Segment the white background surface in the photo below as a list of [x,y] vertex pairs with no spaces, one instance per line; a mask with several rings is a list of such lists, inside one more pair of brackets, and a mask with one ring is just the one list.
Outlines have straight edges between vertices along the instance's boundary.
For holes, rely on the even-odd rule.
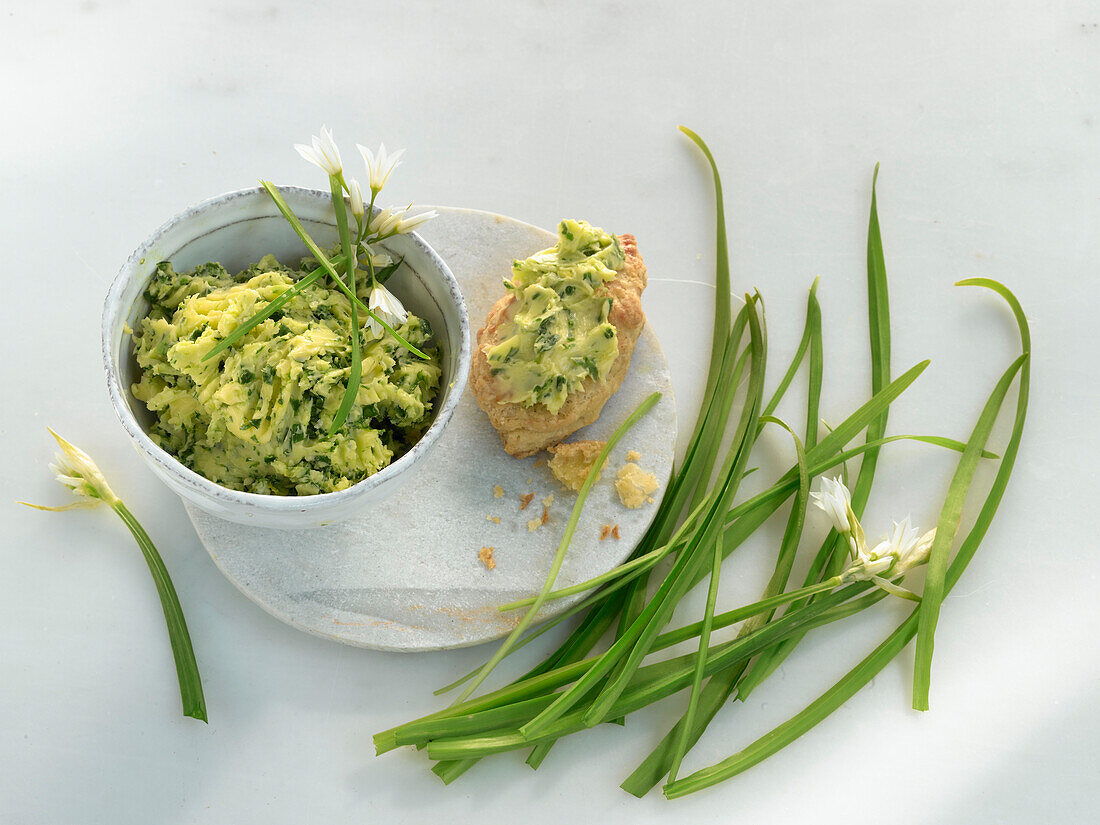
[[[1086,822],[1100,818],[1100,676],[1096,533],[1096,267],[1100,221],[1100,5],[1086,2],[762,3],[219,3],[9,2],[0,7],[0,220],[5,246],[0,500],[64,501],[48,472],[48,423],[90,451],[159,542],[185,607],[204,680],[211,725],[183,719],[157,597],[137,550],[108,513],[45,514],[0,504],[0,821],[58,823],[481,822],[516,816],[530,822]],[[481,660],[486,649],[413,656],[366,652],[315,639],[272,620],[221,577],[195,538],[179,502],[153,480],[111,416],[97,346],[102,295],[127,254],[162,221],[198,200],[266,178],[309,186],[320,181],[290,148],[327,122],[348,151],[355,141],[409,148],[389,198],[494,210],[547,227],[566,214],[637,235],[652,278],[646,306],[670,356],[682,422],[694,419],[708,343],[713,271],[711,184],[696,152],[674,129],[684,121],[710,140],[725,177],[735,289],[761,288],[769,311],[773,383],[798,340],[806,287],[820,275],[827,355],[823,416],[836,422],[867,396],[864,248],[872,164],[881,160],[880,201],[893,313],[895,374],[927,356],[934,364],[893,409],[890,429],[966,436],[988,390],[1018,349],[1010,316],[993,295],[951,287],[961,277],[988,275],[1011,285],[1027,309],[1034,335],[1033,405],[1017,470],[987,541],[944,608],[936,646],[931,713],[910,711],[911,648],[833,717],[785,752],[718,788],[675,803],[630,797],[616,788],[684,707],[678,696],[619,727],[604,726],[560,743],[536,775],[516,755],[494,758],[446,789],[412,750],[374,758],[371,733],[440,707],[429,691]],[[723,758],[802,707],[855,663],[906,611],[890,605],[817,634],[745,704],[725,709],[684,765],[690,771]],[[926,446],[885,451],[866,521],[871,535],[908,511],[923,526],[934,520],[954,460]],[[766,577],[776,527],[728,563],[720,609],[751,599]],[[786,441],[770,433],[761,450],[766,471],[790,459]],[[817,517],[808,524],[805,553],[826,529]],[[800,420],[795,391],[785,414]]]

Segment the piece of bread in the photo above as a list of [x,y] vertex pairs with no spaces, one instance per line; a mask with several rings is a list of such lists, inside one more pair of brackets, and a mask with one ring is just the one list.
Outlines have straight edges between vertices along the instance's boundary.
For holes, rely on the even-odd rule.
[[614,299],[607,319],[616,329],[618,353],[603,381],[585,378],[580,387],[568,395],[564,404],[556,414],[550,412],[544,404],[529,406],[500,400],[508,394],[499,377],[491,375],[486,352],[500,342],[499,329],[516,299],[510,291],[489,310],[484,326],[477,332],[477,343],[472,362],[469,383],[479,407],[484,410],[500,435],[506,452],[517,457],[526,457],[559,442],[571,433],[597,420],[605,403],[619,388],[626,374],[637,339],[646,323],[641,304],[641,295],[647,283],[645,263],[639,254],[634,236],[625,234],[618,236],[626,260],[614,277],[599,289]]

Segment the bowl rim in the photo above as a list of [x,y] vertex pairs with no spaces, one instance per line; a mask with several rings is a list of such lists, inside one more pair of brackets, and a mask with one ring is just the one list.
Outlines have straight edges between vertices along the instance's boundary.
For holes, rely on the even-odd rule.
[[[471,358],[468,311],[458,283],[446,262],[416,231],[404,236],[422,251],[441,274],[459,315],[457,366],[455,374],[448,383],[448,392],[431,425],[408,451],[383,469],[343,490],[304,496],[284,496],[240,491],[216,483],[189,468],[154,442],[137,420],[125,399],[126,392],[112,355],[115,343],[112,328],[117,317],[128,313],[130,307],[123,307],[122,295],[127,285],[137,278],[137,269],[152,249],[174,226],[211,208],[235,200],[267,193],[260,186],[224,192],[191,206],[161,224],[130,254],[111,283],[105,298],[101,326],[101,344],[108,393],[116,415],[131,438],[147,458],[192,492],[230,504],[278,513],[307,512],[341,505],[374,490],[412,467],[423,453],[435,443],[452,417],[467,384]],[[293,186],[277,186],[283,195],[330,202],[331,194],[320,190]]]

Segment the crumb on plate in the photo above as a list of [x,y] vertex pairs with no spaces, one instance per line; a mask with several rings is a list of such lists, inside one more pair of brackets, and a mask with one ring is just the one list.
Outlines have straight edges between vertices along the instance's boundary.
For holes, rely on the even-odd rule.
[[526,509],[534,499],[534,493],[528,493],[521,497],[520,509],[521,511]]
[[504,491],[501,485],[498,484],[493,487],[493,494],[495,498],[502,498],[504,495]]
[[653,492],[657,490],[659,485],[654,475],[643,470],[636,464],[628,461],[617,473],[615,483],[616,490],[623,505],[631,509],[639,508]]
[[642,457],[640,453],[634,450],[629,450],[626,454],[626,462],[635,462],[639,461]]
[[[593,440],[586,440],[554,445],[548,448],[552,456],[549,462],[549,467],[553,475],[567,488],[574,491],[580,490],[598,456],[606,442]],[[606,460],[595,478],[599,481],[600,473],[606,466]]]
[[496,565],[493,553],[495,548],[491,546],[483,546],[478,553],[478,559],[486,568],[490,570],[494,569]]

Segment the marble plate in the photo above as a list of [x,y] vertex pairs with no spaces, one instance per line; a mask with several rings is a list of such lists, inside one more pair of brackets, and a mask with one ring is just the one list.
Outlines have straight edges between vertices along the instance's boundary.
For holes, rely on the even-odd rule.
[[[234,524],[188,506],[190,518],[216,565],[235,586],[276,618],[309,633],[355,646],[396,651],[428,651],[472,645],[504,636],[520,619],[520,610],[502,615],[496,606],[537,591],[543,582],[576,497],[556,482],[539,456],[518,461],[504,453],[497,435],[467,390],[428,464],[391,498],[370,507],[361,517],[325,527],[285,531]],[[671,471],[676,434],[676,414],[666,357],[648,323],[637,345],[627,377],[598,420],[569,439],[604,438],[649,394],[658,389],[664,396],[612,452],[607,470],[590,495],[557,582],[559,587],[585,580],[620,564],[638,542],[656,512],[656,502],[628,511],[618,500],[611,481],[629,449],[643,454],[638,463],[662,481],[662,489]],[[526,256],[555,243],[552,233],[503,216],[470,210],[438,207],[441,216],[425,226],[424,237],[449,264],[462,289],[475,330],[502,291],[500,283],[514,258]],[[532,532],[527,526],[552,494],[548,521]],[[583,596],[547,604],[542,616],[549,619]],[[477,558],[482,547],[492,547],[496,568],[489,570]],[[618,524],[620,539],[600,539],[603,525]],[[535,500],[521,512],[520,498],[532,492]]]

